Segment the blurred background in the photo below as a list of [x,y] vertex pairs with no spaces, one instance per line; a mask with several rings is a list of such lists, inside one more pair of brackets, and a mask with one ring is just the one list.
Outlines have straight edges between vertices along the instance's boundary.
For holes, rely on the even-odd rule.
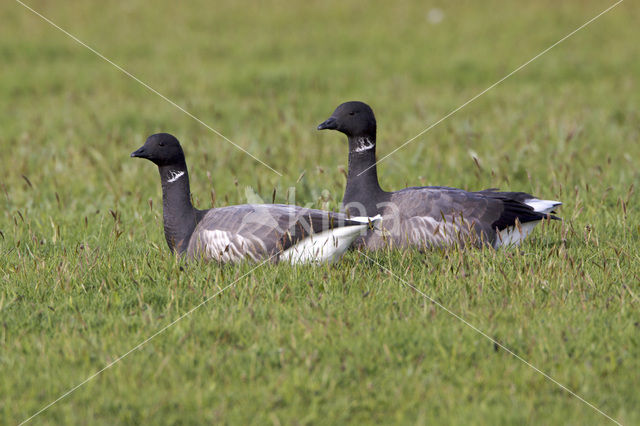
[[[344,135],[314,130],[341,101],[362,99],[373,107],[378,119],[378,157],[386,154],[603,10],[610,3],[599,1],[557,2],[441,2],[359,3],[323,1],[299,3],[268,1],[250,5],[232,1],[175,3],[155,2],[56,3],[33,1],[32,7],[283,174],[281,178],[15,2],[2,5],[0,104],[4,221],[11,210],[34,202],[34,209],[54,206],[56,192],[68,211],[86,212],[122,204],[128,208],[160,194],[155,173],[149,165],[129,159],[128,154],[142,144],[148,135],[161,131],[174,133],[183,143],[192,177],[192,190],[200,207],[209,206],[212,186],[221,204],[241,202],[245,186],[251,186],[264,198],[284,200],[287,187],[296,186],[298,203],[318,202],[323,190],[335,209],[341,200],[347,156]],[[622,189],[638,179],[638,131],[639,123],[637,77],[640,69],[637,22],[639,10],[630,2],[610,12],[379,165],[383,187],[391,189],[410,184],[443,184],[473,189],[495,186],[535,192],[546,197],[562,197],[566,189],[588,182]]]

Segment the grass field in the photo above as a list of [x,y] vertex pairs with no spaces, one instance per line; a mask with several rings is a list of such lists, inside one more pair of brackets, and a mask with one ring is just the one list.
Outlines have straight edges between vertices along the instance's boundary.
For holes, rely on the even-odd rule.
[[[515,251],[379,252],[371,260],[353,252],[337,265],[314,267],[184,264],[169,253],[163,238],[160,187],[156,168],[128,156],[153,132],[175,133],[185,147],[196,205],[201,208],[246,202],[247,186],[265,199],[338,210],[345,182],[346,142],[341,134],[314,130],[341,101],[356,99],[370,103],[378,115],[378,156],[383,156],[609,6],[614,1],[534,2],[290,2],[271,0],[250,5],[239,2],[50,2],[31,0],[27,3],[282,173],[280,177],[13,1],[1,3],[0,50],[0,424],[21,422],[225,286],[234,285],[36,417],[33,424],[197,424],[206,422],[269,424],[391,423],[412,424],[607,424],[611,421],[402,283],[404,279],[623,424],[640,424],[640,223],[638,192],[640,184],[640,51],[637,4],[626,1],[379,165],[384,189],[438,183],[473,190],[491,187],[532,192],[544,198],[563,200],[563,222],[537,229],[524,246]],[[434,7],[444,12],[440,23],[428,18]]]

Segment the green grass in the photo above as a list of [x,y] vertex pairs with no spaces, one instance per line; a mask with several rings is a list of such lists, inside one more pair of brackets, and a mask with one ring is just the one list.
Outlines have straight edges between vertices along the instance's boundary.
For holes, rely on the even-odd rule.
[[[637,192],[640,185],[640,49],[637,26],[640,8],[627,1],[379,165],[385,189],[424,184],[444,184],[473,190],[489,187],[530,191],[542,197],[563,200],[563,223],[538,229],[522,248],[514,251],[379,252],[373,262],[354,252],[336,266],[304,267],[268,265],[249,273],[255,265],[182,264],[167,251],[161,227],[161,198],[157,172],[151,164],[127,158],[152,133],[168,130],[184,142],[196,204],[202,208],[244,202],[247,185],[267,200],[286,201],[293,186],[297,203],[337,210],[345,183],[346,143],[341,135],[314,130],[341,101],[357,99],[371,103],[379,119],[378,156],[390,151],[607,7],[610,2],[461,2],[411,3],[318,1],[293,3],[273,0],[250,6],[230,1],[155,2],[53,3],[37,0],[29,4],[281,172],[281,178],[14,2],[0,5],[0,129],[0,423],[15,425],[236,279],[233,286],[35,418],[37,424],[241,423],[606,424],[610,421],[400,282],[408,281],[622,423],[640,424],[640,216]],[[426,19],[432,6],[444,10],[444,20],[435,26]]]

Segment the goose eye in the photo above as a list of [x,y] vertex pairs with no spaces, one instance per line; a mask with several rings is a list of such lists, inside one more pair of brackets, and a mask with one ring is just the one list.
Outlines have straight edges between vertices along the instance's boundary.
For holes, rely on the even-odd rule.
[[348,113],[350,114],[348,115],[352,116],[356,114],[354,113],[356,112],[352,111]]
[[159,146],[162,147],[165,145],[164,142],[159,142]]

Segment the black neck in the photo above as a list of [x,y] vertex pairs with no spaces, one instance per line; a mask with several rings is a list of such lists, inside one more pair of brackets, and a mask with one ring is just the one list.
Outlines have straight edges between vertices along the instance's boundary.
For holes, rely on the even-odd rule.
[[168,245],[170,249],[179,253],[186,251],[191,236],[197,223],[198,214],[191,202],[189,180],[186,164],[184,163],[168,166],[158,166],[161,179],[163,198],[163,217],[165,237]]
[[377,174],[375,148],[375,137],[349,137],[349,158],[347,184],[343,200],[343,204],[349,214],[361,216],[363,215],[372,216],[377,214],[377,203],[381,202],[385,193],[379,186]]

